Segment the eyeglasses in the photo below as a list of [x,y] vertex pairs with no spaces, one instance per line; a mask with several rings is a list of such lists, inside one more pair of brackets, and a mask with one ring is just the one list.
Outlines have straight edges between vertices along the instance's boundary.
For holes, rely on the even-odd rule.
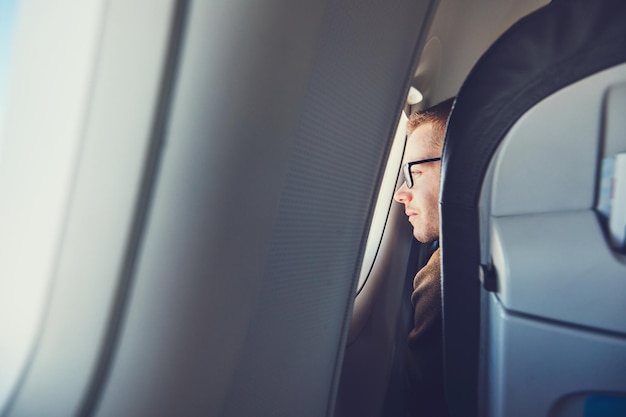
[[414,183],[411,171],[412,166],[431,162],[440,161],[441,157],[433,158],[426,159],[410,162],[403,164],[403,170],[404,180],[407,188],[413,188]]

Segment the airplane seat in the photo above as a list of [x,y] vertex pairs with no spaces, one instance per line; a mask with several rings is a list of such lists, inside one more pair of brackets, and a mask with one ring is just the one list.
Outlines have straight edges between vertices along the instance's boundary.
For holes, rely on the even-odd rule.
[[626,257],[623,250],[612,244],[601,207],[605,199],[602,177],[604,167],[626,148],[626,2],[614,1],[556,0],[519,21],[501,36],[479,60],[460,89],[449,121],[444,145],[440,196],[444,346],[447,400],[453,416],[516,416],[585,417],[626,415]]

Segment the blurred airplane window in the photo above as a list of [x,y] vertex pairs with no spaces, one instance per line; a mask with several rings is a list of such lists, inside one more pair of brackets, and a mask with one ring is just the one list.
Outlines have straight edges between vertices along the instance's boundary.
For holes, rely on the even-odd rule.
[[374,263],[376,257],[390,209],[392,203],[404,149],[406,134],[406,126],[408,119],[405,113],[402,112],[389,155],[373,215],[360,274],[357,290],[357,294],[366,282]]
[[14,25],[15,12],[17,4],[17,0],[0,0],[0,147],[1,149],[2,137],[2,124],[4,117],[4,111],[6,95],[9,57]]

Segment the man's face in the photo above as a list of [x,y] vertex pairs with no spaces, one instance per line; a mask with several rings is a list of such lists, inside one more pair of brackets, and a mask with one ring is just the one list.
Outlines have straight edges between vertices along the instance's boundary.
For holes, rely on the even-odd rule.
[[[438,204],[440,180],[440,162],[436,161],[411,166],[411,173],[413,180],[413,185],[410,189],[404,182],[394,195],[394,200],[405,205],[405,212],[413,228],[413,235],[419,242],[426,243],[439,239],[439,211]],[[432,145],[430,138],[433,134],[431,122],[420,126],[412,132],[407,141],[403,163],[417,161],[432,158],[437,158],[441,156],[441,149]]]

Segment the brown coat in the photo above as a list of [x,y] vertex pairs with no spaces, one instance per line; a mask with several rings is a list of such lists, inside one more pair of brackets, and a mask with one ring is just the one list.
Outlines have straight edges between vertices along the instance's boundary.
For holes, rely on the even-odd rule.
[[441,277],[440,250],[436,249],[426,265],[415,275],[411,301],[414,307],[414,326],[408,337],[409,405],[410,417],[441,417],[449,415],[445,403],[443,375],[442,307],[441,300]]

